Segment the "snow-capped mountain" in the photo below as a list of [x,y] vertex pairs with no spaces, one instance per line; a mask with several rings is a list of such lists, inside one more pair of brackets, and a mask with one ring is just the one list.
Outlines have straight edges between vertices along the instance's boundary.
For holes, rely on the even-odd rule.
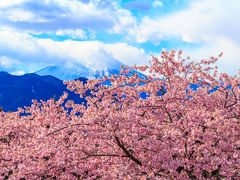
[[111,68],[106,67],[105,69],[95,70],[82,65],[82,64],[74,63],[67,61],[65,63],[49,66],[43,69],[36,72],[35,73],[39,75],[51,75],[59,79],[64,80],[70,80],[75,79],[80,77],[84,77],[88,79],[93,79],[105,76],[109,76],[111,74],[115,74],[119,73],[119,70],[120,68],[117,69]]
[[80,77],[84,77],[88,79],[91,79],[100,78],[104,76],[108,76],[112,74],[118,74],[120,70],[120,66],[123,65],[122,63],[105,52],[103,51],[99,51],[99,53],[94,53],[94,55],[90,55],[87,57],[83,57],[83,59],[79,60],[68,60],[64,62],[54,65],[49,66],[36,72],[35,73],[39,75],[51,75],[58,78],[62,80],[70,80],[75,79]]

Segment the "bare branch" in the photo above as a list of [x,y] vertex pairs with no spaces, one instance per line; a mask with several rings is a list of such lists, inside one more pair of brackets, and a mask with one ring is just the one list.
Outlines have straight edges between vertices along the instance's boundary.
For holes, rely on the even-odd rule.
[[119,138],[115,136],[115,138],[119,147],[120,147],[127,156],[128,157],[136,163],[141,166],[142,166],[142,164],[140,160],[139,160],[130,153],[126,148],[123,143],[120,142]]

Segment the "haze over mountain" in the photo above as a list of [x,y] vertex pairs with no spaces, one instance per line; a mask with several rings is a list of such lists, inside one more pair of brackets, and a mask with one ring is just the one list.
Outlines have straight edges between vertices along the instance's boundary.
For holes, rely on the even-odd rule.
[[80,77],[84,77],[88,79],[91,79],[100,78],[104,76],[108,76],[112,74],[116,74],[120,72],[120,67],[124,64],[119,61],[108,54],[104,51],[99,51],[99,53],[90,54],[89,53],[87,57],[84,57],[75,61],[67,61],[54,65],[49,66],[45,68],[35,72],[36,74],[41,75],[51,75],[58,78],[62,80],[70,80],[75,79]]
[[[65,86],[62,81],[52,76],[40,76],[36,74],[26,74],[21,76],[17,76],[11,75],[5,72],[0,72],[0,105],[4,111],[16,111],[18,107],[22,107],[26,106],[31,105],[32,99],[41,100],[39,99],[46,100],[53,98],[58,99],[63,93],[65,91],[69,93],[68,99],[74,100],[75,102],[80,103],[84,101],[84,99],[80,99],[79,95],[77,95],[70,91]],[[85,83],[87,79],[83,78],[78,78]]]

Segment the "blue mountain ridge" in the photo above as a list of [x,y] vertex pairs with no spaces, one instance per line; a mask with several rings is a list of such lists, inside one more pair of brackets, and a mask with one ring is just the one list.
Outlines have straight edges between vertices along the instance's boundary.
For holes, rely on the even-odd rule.
[[[0,107],[5,111],[16,111],[18,107],[28,106],[32,104],[32,99],[41,100],[47,100],[51,98],[58,99],[62,95],[64,91],[68,92],[69,96],[68,95],[68,100],[72,100],[76,103],[86,102],[86,100],[82,98],[78,95],[73,92],[69,91],[63,83],[63,81],[55,77],[50,75],[46,75],[42,76],[32,73],[20,76],[12,75],[6,72],[0,71]],[[131,71],[128,76],[134,75],[132,74],[137,73],[139,77],[145,78],[144,75],[136,71]],[[149,95],[146,91],[139,94],[141,98],[146,99]],[[196,91],[200,86],[195,84],[190,84],[190,88]],[[76,78],[86,84],[87,79],[82,77]],[[163,88],[162,91],[160,89],[158,95],[162,95],[167,92]],[[218,87],[217,87],[209,91],[209,93],[216,91]],[[103,82],[106,86],[107,84],[111,86],[111,82]]]
[[[66,86],[63,83],[63,81],[49,75],[44,76],[40,76],[36,74],[30,73],[32,74],[27,74],[20,76],[11,75],[6,72],[0,72],[0,107],[5,111],[16,111],[18,107],[28,106],[32,104],[32,99],[40,100],[41,99],[46,101],[51,98],[58,99],[62,95],[64,91],[68,92],[69,96],[68,97],[69,100],[73,100],[77,103],[81,103],[85,101],[85,99],[81,99],[78,95],[68,90]],[[88,80],[85,78],[77,78],[81,81],[85,82]]]

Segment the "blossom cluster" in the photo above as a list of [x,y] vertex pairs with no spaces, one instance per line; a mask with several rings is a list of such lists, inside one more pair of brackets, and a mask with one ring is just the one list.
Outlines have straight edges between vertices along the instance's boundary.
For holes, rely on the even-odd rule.
[[[163,51],[160,58],[153,57],[150,65],[132,67],[137,71],[146,72],[147,76],[128,75],[129,71],[123,68],[121,75],[115,75],[96,80],[90,80],[85,84],[79,81],[65,82],[69,89],[86,98],[87,104],[76,104],[71,101],[65,102],[67,98],[66,92],[58,101],[52,100],[35,102],[30,106],[12,113],[0,112],[0,178],[25,179],[181,179],[236,179],[240,178],[240,85],[239,75],[231,76],[225,73],[219,73],[214,64],[222,54],[200,62],[191,62],[189,58],[182,58],[182,52]],[[198,85],[197,91],[191,88],[192,84]],[[141,92],[147,94],[145,98],[140,97]],[[110,82],[108,86],[105,82]],[[215,91],[210,91],[217,87]]]

